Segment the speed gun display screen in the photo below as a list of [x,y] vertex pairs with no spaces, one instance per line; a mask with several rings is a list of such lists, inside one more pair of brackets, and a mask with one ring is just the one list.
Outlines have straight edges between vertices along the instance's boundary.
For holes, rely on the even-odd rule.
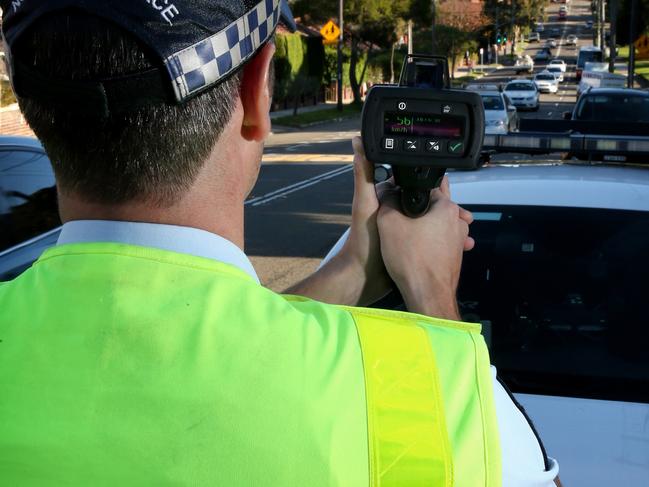
[[484,134],[484,109],[480,93],[462,90],[442,90],[402,86],[376,85],[369,90],[363,109],[361,132],[367,158],[375,164],[386,164],[402,166],[448,168],[473,168],[477,166]]
[[458,117],[445,116],[422,113],[410,113],[384,112],[384,135],[406,135],[428,137],[458,138],[463,137],[464,118]]

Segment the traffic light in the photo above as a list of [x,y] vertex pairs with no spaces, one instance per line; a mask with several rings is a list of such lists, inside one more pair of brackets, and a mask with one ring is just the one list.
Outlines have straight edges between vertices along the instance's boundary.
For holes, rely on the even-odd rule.
[[501,37],[501,35],[498,31],[496,38],[496,42],[499,46],[500,45],[502,40]]
[[503,37],[502,42],[505,43],[507,42],[507,34],[503,34]]

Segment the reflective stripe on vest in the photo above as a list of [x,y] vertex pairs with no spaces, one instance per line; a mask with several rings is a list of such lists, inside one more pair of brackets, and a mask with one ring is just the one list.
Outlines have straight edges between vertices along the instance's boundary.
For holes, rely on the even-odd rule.
[[365,371],[368,409],[368,429],[371,459],[370,464],[371,485],[384,487],[405,485],[456,486],[501,486],[501,458],[488,355],[477,325],[438,320],[413,314],[348,308],[354,317],[359,332]]

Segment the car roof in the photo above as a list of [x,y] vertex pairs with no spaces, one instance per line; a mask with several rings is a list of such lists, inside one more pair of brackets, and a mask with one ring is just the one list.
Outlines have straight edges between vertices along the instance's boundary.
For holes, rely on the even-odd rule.
[[520,78],[522,79],[514,79],[509,81],[505,87],[505,91],[509,84],[518,83],[523,83],[532,85],[533,83],[533,81],[525,78]]
[[649,92],[638,89],[622,88],[592,88],[586,93],[584,95],[609,94],[636,95],[635,96],[649,97]]
[[589,208],[649,211],[649,170],[644,168],[582,165],[572,164],[523,164],[519,165],[488,165],[476,171],[455,171],[449,173],[454,200],[460,204],[533,206]]
[[501,96],[502,94],[501,92],[492,90],[488,90],[484,91],[479,91],[478,93],[482,96]]
[[20,147],[33,149],[44,150],[42,145],[38,139],[32,137],[16,136],[0,136],[0,149],[7,148],[13,148]]

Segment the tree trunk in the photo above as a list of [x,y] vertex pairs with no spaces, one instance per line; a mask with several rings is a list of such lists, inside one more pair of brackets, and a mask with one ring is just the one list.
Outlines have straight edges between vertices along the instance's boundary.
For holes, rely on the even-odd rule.
[[349,73],[350,83],[352,91],[353,97],[353,103],[360,104],[361,102],[360,84],[359,83],[356,76],[356,66],[358,61],[359,49],[359,42],[356,36],[352,36],[351,49],[350,64]]
[[395,48],[397,44],[396,42],[392,44],[391,54],[390,65],[390,83],[394,85],[394,60]]
[[298,112],[299,104],[301,96],[302,90],[300,89],[295,90],[297,91],[294,96],[293,115],[294,116],[296,116]]
[[455,66],[456,60],[455,49],[455,45],[453,42],[451,45],[451,79],[455,80]]

